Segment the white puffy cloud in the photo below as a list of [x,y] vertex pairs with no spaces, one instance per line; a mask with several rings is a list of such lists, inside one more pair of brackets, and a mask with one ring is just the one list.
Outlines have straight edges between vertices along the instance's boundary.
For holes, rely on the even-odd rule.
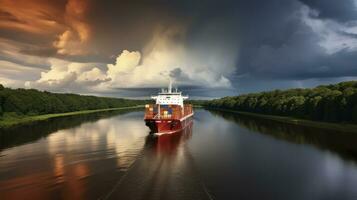
[[136,52],[130,52],[126,50],[124,50],[117,58],[115,64],[109,64],[107,65],[108,69],[107,73],[108,77],[110,77],[113,83],[121,83],[123,84],[127,75],[131,76],[133,72],[139,64],[141,57],[141,56],[140,52],[134,51]]
[[36,80],[38,77],[38,75],[41,71],[41,69],[20,65],[12,62],[0,60],[0,84],[2,84],[8,87],[19,88],[17,87],[22,87],[24,86],[25,80]]
[[[186,47],[181,43],[175,41],[174,38],[180,37],[184,37],[184,30],[178,27],[174,27],[166,30],[161,30],[157,31],[150,43],[144,48],[142,53],[135,51],[131,52],[124,50],[117,58],[115,64],[109,64],[107,74],[111,78],[110,87],[119,88],[144,87],[157,87],[167,85],[169,78],[173,79],[177,85],[190,85],[206,87],[222,87],[224,88],[231,87],[231,83],[226,76],[234,70],[235,66],[224,66],[225,60],[218,58],[214,61],[209,56],[205,57]],[[220,60],[223,63],[219,64]]]
[[111,79],[107,77],[105,73],[103,73],[103,71],[96,67],[95,67],[91,69],[91,70],[83,72],[78,78],[78,81],[84,83],[91,83],[94,85],[104,82],[112,80]]
[[51,66],[50,70],[41,73],[41,75],[39,79],[35,81],[27,81],[25,84],[26,87],[33,88],[37,88],[47,90],[63,91],[67,92],[82,91],[92,91],[96,88],[91,88],[109,80],[110,80],[103,71],[98,68],[96,63],[77,63],[56,59],[50,60]]

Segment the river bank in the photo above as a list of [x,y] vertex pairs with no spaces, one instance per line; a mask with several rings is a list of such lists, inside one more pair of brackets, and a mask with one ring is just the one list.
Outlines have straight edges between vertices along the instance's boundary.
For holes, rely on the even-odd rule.
[[338,131],[345,132],[353,133],[357,133],[357,125],[353,124],[343,123],[332,123],[328,122],[316,121],[301,119],[290,117],[283,116],[269,115],[261,114],[246,112],[231,110],[225,109],[211,108],[207,108],[207,107],[204,109],[211,110],[216,110],[226,112],[235,113],[237,114],[249,116],[261,118],[285,123],[298,125],[310,127],[319,128]]
[[42,115],[26,116],[4,116],[0,118],[0,128],[9,128],[14,126],[26,124],[38,121],[41,121],[46,120],[52,118],[63,117],[68,116],[81,115],[100,112],[110,111],[123,110],[130,109],[143,108],[142,104],[139,106],[124,107],[116,108],[99,109],[91,110],[87,110],[71,112],[61,113],[46,114]]

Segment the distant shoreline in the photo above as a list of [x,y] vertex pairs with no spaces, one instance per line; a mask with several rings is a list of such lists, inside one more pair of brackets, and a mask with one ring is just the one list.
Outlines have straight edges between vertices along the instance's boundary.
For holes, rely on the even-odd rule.
[[215,108],[208,107],[204,107],[205,109],[210,110],[214,110],[239,114],[243,115],[256,117],[271,120],[285,123],[298,125],[323,129],[332,130],[351,133],[357,133],[357,125],[353,124],[343,123],[332,123],[328,122],[316,121],[302,119],[290,117],[273,115],[260,114],[256,113],[238,111],[234,110]]
[[70,112],[63,113],[59,113],[47,114],[30,116],[16,117],[9,117],[1,118],[0,123],[0,128],[3,129],[9,128],[20,125],[27,124],[38,121],[43,121],[52,118],[69,116],[80,115],[95,113],[100,112],[111,111],[122,110],[131,109],[142,108],[145,106],[141,105],[136,106],[125,107],[113,108],[100,109],[90,110],[86,110]]

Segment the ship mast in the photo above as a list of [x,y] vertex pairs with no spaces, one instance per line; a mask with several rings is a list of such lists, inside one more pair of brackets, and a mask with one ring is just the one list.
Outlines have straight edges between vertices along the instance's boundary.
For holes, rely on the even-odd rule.
[[172,93],[172,81],[170,78],[169,80],[168,93]]

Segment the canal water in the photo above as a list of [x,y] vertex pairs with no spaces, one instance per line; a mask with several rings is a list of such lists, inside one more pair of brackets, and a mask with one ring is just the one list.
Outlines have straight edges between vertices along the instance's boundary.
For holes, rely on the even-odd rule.
[[297,126],[233,114],[201,110],[196,110],[193,122],[189,127],[179,134],[156,137],[150,136],[148,128],[143,124],[143,111],[125,112],[112,112],[52,119],[48,121],[15,128],[0,132],[0,199],[214,199],[272,199],[276,200],[299,199],[307,200],[312,199],[357,199],[357,135]]

